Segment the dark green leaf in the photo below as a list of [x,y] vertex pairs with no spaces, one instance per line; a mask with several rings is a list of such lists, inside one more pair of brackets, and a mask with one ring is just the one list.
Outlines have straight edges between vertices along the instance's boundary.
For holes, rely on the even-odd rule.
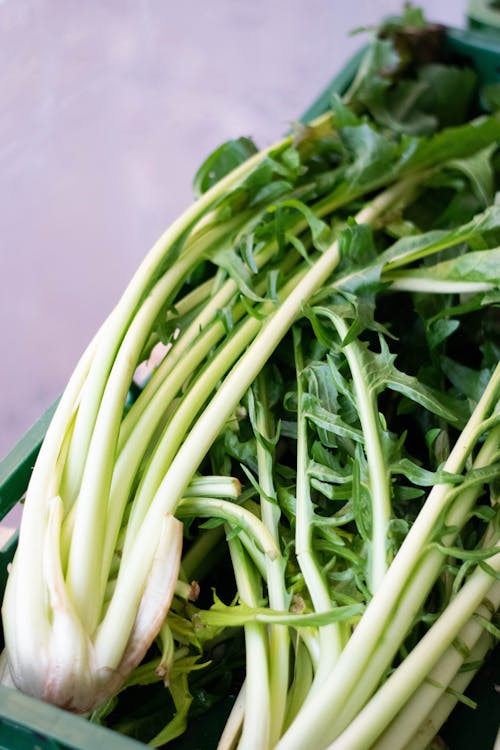
[[404,169],[405,172],[427,168],[454,159],[466,157],[500,140],[500,118],[496,116],[481,117],[466,124],[444,129],[430,138],[419,141],[413,153],[409,158]]
[[482,213],[476,216],[469,222],[457,228],[450,230],[436,230],[413,236],[405,237],[399,240],[381,255],[379,260],[384,264],[386,271],[403,265],[450,247],[469,241],[476,236],[492,233],[500,228],[500,204],[491,206]]
[[450,167],[461,172],[469,179],[473,191],[480,202],[484,207],[488,206],[494,200],[494,175],[492,167],[491,158],[497,148],[497,144],[491,144],[490,146],[470,156],[448,162]]
[[445,340],[457,330],[460,324],[459,321],[451,319],[440,319],[429,325],[427,332],[428,339],[431,350],[436,348]]
[[481,397],[489,381],[491,374],[487,369],[478,371],[460,364],[447,357],[443,356],[441,360],[443,371],[455,387],[468,398],[477,403]]
[[407,477],[413,483],[420,486],[433,486],[437,484],[447,483],[452,484],[460,484],[463,480],[463,476],[458,474],[454,474],[442,471],[432,472],[425,469],[419,466],[407,458],[402,458],[390,466],[391,473],[396,474],[401,474]]
[[218,147],[203,163],[198,170],[193,181],[193,188],[195,196],[199,196],[205,192],[223,177],[257,152],[257,148],[253,142],[247,138],[240,138],[226,142]]

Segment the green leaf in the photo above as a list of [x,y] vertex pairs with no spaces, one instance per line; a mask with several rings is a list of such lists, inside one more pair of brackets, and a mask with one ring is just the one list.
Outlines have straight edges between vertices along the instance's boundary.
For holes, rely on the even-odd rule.
[[232,305],[228,305],[218,309],[216,317],[221,321],[225,331],[226,335],[229,335],[233,329],[234,325]]
[[407,161],[403,171],[408,172],[418,169],[428,168],[453,159],[466,157],[500,140],[500,117],[494,115],[489,117],[481,117],[459,126],[446,128],[428,139],[422,139],[417,143],[414,151]]
[[477,77],[474,71],[468,67],[456,67],[448,64],[436,63],[419,66],[417,75],[418,81],[425,86],[418,103],[419,109],[432,115],[436,120],[440,128],[459,125],[466,120],[477,83]]
[[214,152],[210,154],[197,171],[193,181],[193,189],[196,197],[201,195],[231,171],[259,151],[251,139],[241,137],[235,140],[231,140],[218,147]]
[[320,250],[326,249],[332,242],[332,236],[331,231],[327,224],[319,218],[316,215],[306,204],[299,200],[295,199],[282,200],[279,205],[281,209],[286,208],[291,208],[299,212],[304,217],[311,232],[313,243],[316,248]]
[[492,249],[466,253],[453,259],[430,266],[421,267],[417,270],[404,273],[389,274],[387,278],[394,280],[407,278],[416,279],[427,279],[445,281],[480,282],[496,285],[500,285],[500,247]]
[[483,87],[481,91],[481,100],[485,110],[491,112],[497,112],[500,108],[500,82],[492,83]]
[[478,705],[477,703],[464,694],[454,689],[448,685],[444,685],[438,681],[434,680],[427,676],[425,681],[441,690],[446,694],[452,696],[455,700],[472,709],[476,709]]
[[248,267],[233,247],[228,247],[224,246],[211,254],[210,258],[216,265],[225,270],[232,279],[236,281],[240,292],[253,301],[258,302],[264,301],[262,297],[256,294],[251,285],[252,281],[252,275]]
[[475,620],[477,620],[485,630],[493,636],[496,640],[500,640],[500,628],[496,627],[494,623],[482,616],[477,613],[476,612],[473,616]]
[[483,206],[487,206],[493,202],[494,196],[494,175],[491,160],[493,154],[499,145],[493,144],[471,156],[449,161],[448,166],[461,172],[469,179],[473,191]]
[[[348,467],[343,468],[341,467],[337,470],[316,461],[310,459],[307,471],[309,476],[324,482],[343,484],[352,482],[352,470]],[[316,456],[318,451],[316,449]],[[321,448],[325,449],[322,445]]]
[[240,244],[242,257],[252,273],[254,274],[258,273],[258,268],[256,264],[254,255],[255,245],[255,237],[253,232],[249,232],[246,236],[243,237]]
[[415,135],[422,135],[432,133],[438,125],[437,116],[422,110],[421,101],[428,87],[425,82],[417,80],[401,80],[392,90],[388,90],[381,99],[367,103],[369,109],[376,122],[389,128],[393,131]]
[[[489,245],[496,245],[500,237],[500,205],[494,204],[467,223],[449,230],[437,230],[404,236],[398,240],[370,262],[368,257],[371,252],[367,233],[358,232],[350,226],[340,234],[340,240],[343,262],[333,281],[335,288],[353,293],[383,288],[383,284],[389,285],[391,281],[401,278],[420,278],[421,271],[432,274],[429,267],[414,269],[405,273],[393,270],[447,249],[467,242],[472,243],[480,238]],[[366,260],[357,265],[356,260],[350,264],[349,258],[356,259],[357,253]],[[487,255],[483,261],[490,271]],[[471,261],[470,273],[475,261]],[[443,267],[442,272],[445,273],[447,267]],[[468,261],[463,262],[467,268]]]
[[255,207],[261,204],[267,204],[272,203],[283,197],[285,195],[290,193],[292,189],[292,185],[289,181],[281,179],[277,179],[263,186],[253,194],[248,203],[249,207]]
[[314,424],[316,427],[320,427],[327,432],[359,442],[363,442],[363,436],[361,430],[353,427],[344,422],[340,416],[331,412],[327,409],[314,397],[310,394],[305,393],[303,400],[303,411],[304,417]]
[[397,484],[393,486],[393,492],[394,498],[398,501],[404,502],[414,500],[420,498],[425,494],[424,490],[418,489],[413,487],[403,486]]
[[[489,306],[498,306],[500,303],[500,290],[493,289],[492,291],[476,293],[466,297],[466,301],[461,304],[451,306],[451,307],[446,306],[438,312],[433,315],[434,316],[428,320],[431,325],[434,321],[451,316],[464,315]],[[492,366],[500,357],[494,356],[490,366]],[[493,342],[487,341],[486,346],[491,346]]]
[[366,105],[379,101],[390,84],[390,75],[398,70],[400,62],[400,57],[394,46],[392,40],[375,38],[369,46],[361,62],[354,80],[344,97],[346,103],[354,109],[356,102]]
[[235,606],[227,606],[218,601],[209,611],[199,611],[196,616],[196,620],[204,625],[220,627],[238,627],[253,622],[288,625],[294,627],[320,627],[335,622],[348,621],[359,617],[364,610],[364,606],[360,604],[337,606],[328,611],[297,614],[290,612],[282,612],[264,607],[257,607],[253,608],[241,602]]
[[483,234],[487,237],[490,232],[494,233],[500,229],[500,205],[494,204],[465,224],[451,230],[434,230],[417,235],[402,238],[395,243],[382,254],[379,259],[384,265],[386,271],[410,263],[434,253],[470,240]]
[[447,357],[441,356],[441,363],[442,369],[452,384],[462,393],[468,398],[477,403],[480,399],[491,377],[490,369],[476,370],[460,364]]
[[334,126],[339,129],[349,126],[355,126],[361,124],[361,120],[355,113],[351,107],[347,106],[338,93],[334,92],[331,99],[331,108]]
[[290,173],[294,173],[298,175],[302,173],[303,169],[301,162],[300,155],[296,148],[292,147],[289,147],[282,153],[280,159],[282,163],[286,166]]
[[339,264],[336,271],[336,275],[343,277],[348,270],[363,269],[377,259],[378,254],[373,239],[373,229],[367,225],[357,224],[353,222],[343,229],[338,236],[338,242],[340,258]]
[[276,504],[276,498],[270,495],[264,491],[262,487],[249,469],[243,464],[241,464],[241,468],[247,478],[259,497],[265,499],[272,504]]
[[211,529],[219,527],[224,525],[224,520],[219,518],[210,518],[199,525],[200,528],[207,529]]
[[224,446],[227,454],[246,466],[256,474],[258,470],[257,466],[256,443],[254,438],[247,440],[240,440],[239,436],[232,430],[226,430],[224,437]]
[[425,469],[419,466],[407,458],[402,458],[390,466],[390,470],[392,474],[402,474],[415,484],[421,486],[432,486],[445,483],[454,484],[459,484],[463,482],[464,477],[459,474],[454,474],[443,471],[439,471],[433,472]]
[[378,393],[385,387],[400,393],[429,411],[441,417],[452,424],[464,422],[464,414],[460,404],[455,399],[450,399],[447,395],[427,386],[414,376],[407,375],[396,368],[394,364],[395,356],[390,351],[383,337],[379,335],[381,349],[380,353],[375,353],[365,348],[363,354],[363,359],[367,383],[374,392]]
[[187,725],[188,713],[193,699],[188,684],[187,673],[182,673],[175,679],[171,679],[168,688],[173,700],[175,708],[175,712],[174,716],[163,729],[150,740],[148,744],[154,747],[161,747],[185,732]]
[[431,546],[439,550],[444,555],[461,560],[470,561],[468,560],[475,561],[485,560],[499,553],[499,547],[497,546],[490,548],[480,548],[472,550],[468,550],[458,547],[442,545],[434,541]]
[[451,319],[439,319],[429,325],[427,329],[427,335],[429,346],[431,350],[435,349],[444,341],[458,329],[460,324],[459,321]]
[[341,136],[351,162],[344,172],[342,182],[333,193],[332,198],[339,198],[351,194],[358,194],[390,180],[390,176],[398,166],[401,154],[401,146],[378,133],[374,128],[367,124],[342,128]]
[[353,512],[357,529],[362,539],[369,544],[371,543],[372,529],[372,523],[371,500],[367,485],[362,480],[362,472],[365,477],[367,473],[366,461],[362,447],[358,445],[356,452],[356,460],[353,465],[353,477],[352,498]]

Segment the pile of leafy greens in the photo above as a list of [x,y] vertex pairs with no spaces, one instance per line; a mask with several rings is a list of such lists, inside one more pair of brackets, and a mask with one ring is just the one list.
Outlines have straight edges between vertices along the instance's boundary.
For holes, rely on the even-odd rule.
[[[485,96],[470,64],[447,54],[444,32],[412,9],[376,31],[347,93],[333,93],[328,112],[261,152],[246,138],[224,144],[208,158],[194,179],[198,200],[159,240],[80,362],[48,433],[29,488],[19,546],[4,599],[4,681],[155,746],[258,749],[411,750],[428,747],[457,703],[474,704],[463,693],[499,635],[494,621],[499,604],[500,350],[498,306],[500,301],[500,116],[484,106],[496,96]],[[151,374],[139,382],[139,363],[149,362]]]

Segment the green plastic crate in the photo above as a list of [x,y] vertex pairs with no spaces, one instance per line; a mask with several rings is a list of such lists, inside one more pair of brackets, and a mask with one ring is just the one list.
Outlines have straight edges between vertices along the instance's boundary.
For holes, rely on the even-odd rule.
[[[0,685],[0,750],[95,750],[100,747],[109,750],[132,750],[146,747],[145,745],[112,731],[93,725],[81,718]],[[471,61],[481,80],[486,83],[500,82],[500,0],[471,0],[468,15],[470,30],[447,29],[446,43],[449,51]],[[498,672],[498,658],[491,661],[472,684],[467,693],[481,702],[476,712],[458,707],[445,731],[446,738],[453,750],[467,750],[472,747],[482,750],[493,750],[498,724],[498,698],[493,684]],[[26,489],[37,454],[55,408],[54,403],[0,463],[0,520],[20,501]],[[214,750],[231,706],[231,701],[227,700],[215,708],[207,718],[197,719],[196,727],[168,746],[175,750]],[[345,91],[356,73],[364,50],[359,50],[314,101],[301,118],[305,123],[328,109],[331,93]],[[0,593],[4,590],[7,577],[7,568],[15,552],[18,537],[14,536],[0,551]],[[0,647],[3,646],[3,636],[0,632]]]

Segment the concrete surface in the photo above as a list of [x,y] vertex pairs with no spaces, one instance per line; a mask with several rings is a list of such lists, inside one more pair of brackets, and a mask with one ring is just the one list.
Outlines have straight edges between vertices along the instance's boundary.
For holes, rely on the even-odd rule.
[[[190,180],[201,160],[224,139],[250,134],[263,146],[279,136],[304,109],[363,40],[347,36],[350,29],[372,23],[403,5],[396,0],[252,0],[194,0],[187,2],[155,0],[0,0],[0,338],[3,362],[0,371],[0,455],[4,454],[59,393],[87,342],[111,308],[144,254],[168,223],[191,201]],[[464,4],[456,0],[420,1],[433,19],[462,26]]]

